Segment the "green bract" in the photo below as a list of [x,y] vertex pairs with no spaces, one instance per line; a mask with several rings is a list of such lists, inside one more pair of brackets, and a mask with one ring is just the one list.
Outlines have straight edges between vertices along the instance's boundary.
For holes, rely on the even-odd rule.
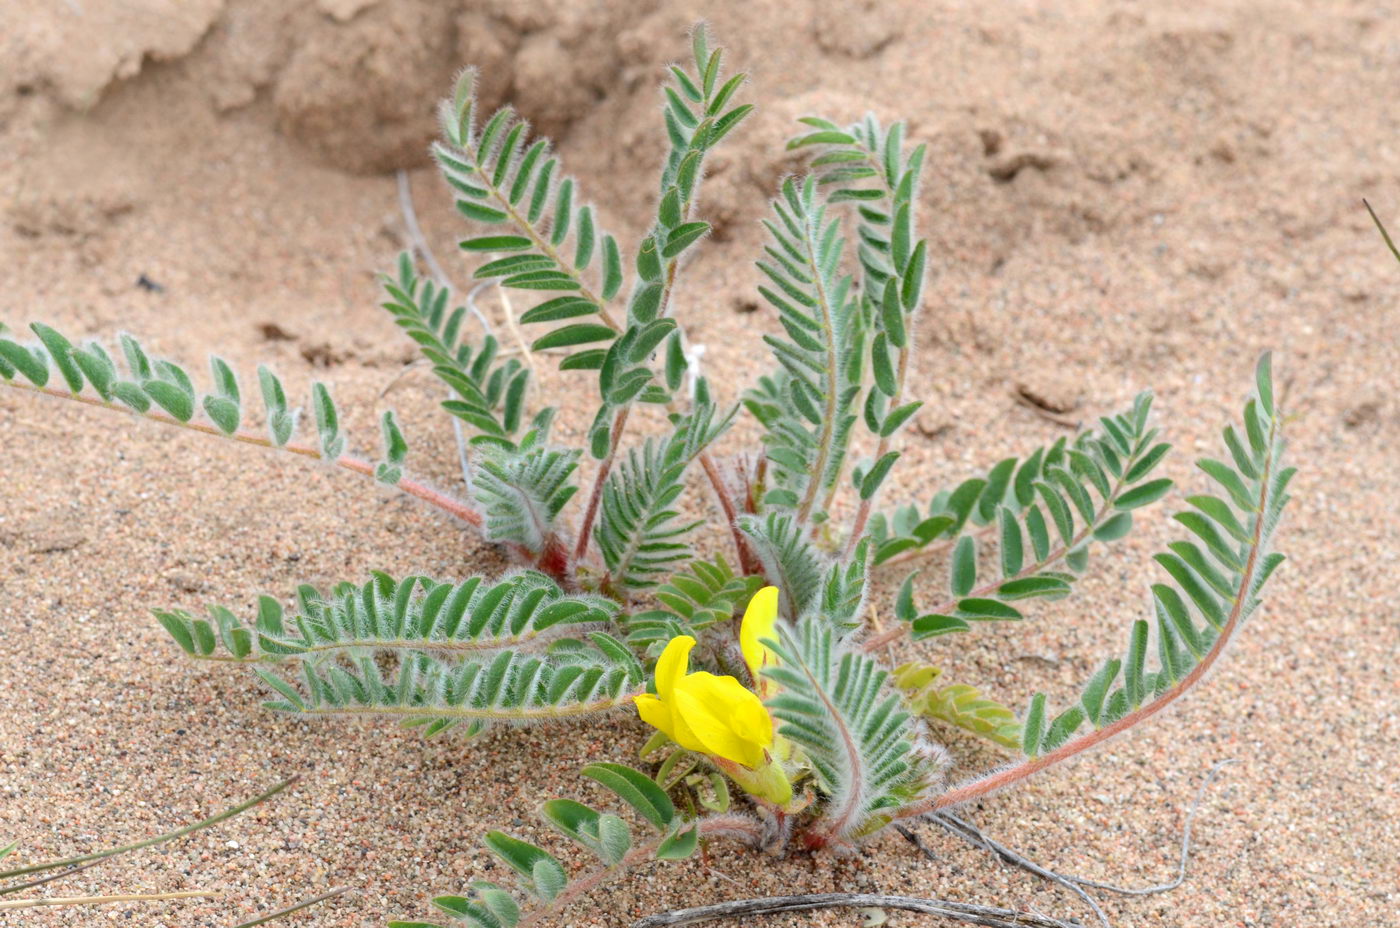
[[[257,392],[243,388],[229,363],[213,358],[208,392],[177,364],[152,357],[129,335],[113,350],[34,324],[35,343],[0,337],[0,377],[8,384],[331,462],[416,497],[474,526],[521,565],[503,578],[374,577],[325,592],[303,586],[292,609],[263,596],[256,616],[160,609],[155,616],[189,657],[252,665],[273,693],[271,708],[309,715],[389,715],[430,734],[615,712],[646,690],[657,654],[677,635],[695,637],[694,670],[731,675],[766,699],[803,807],[781,817],[724,780],[739,774],[675,746],[654,773],[606,762],[583,768],[650,832],[640,837],[620,816],[568,799],[548,799],[542,817],[601,863],[578,880],[543,848],[497,831],[484,839],[535,905],[490,882],[433,901],[446,920],[489,928],[536,925],[628,865],[690,856],[704,837],[730,837],[772,850],[850,845],[898,821],[978,797],[1084,751],[1155,714],[1200,680],[1259,605],[1262,586],[1283,558],[1271,550],[1289,479],[1268,356],[1237,426],[1226,427],[1222,457],[1201,461],[1205,484],[1175,518],[1187,534],[1156,557],[1164,576],[1150,588],[1151,616],[1131,623],[1124,653],[1103,663],[1071,705],[1054,708],[1038,693],[1021,714],[921,660],[890,666],[886,649],[1032,617],[1033,599],[1071,597],[1094,549],[1126,536],[1140,512],[1170,492],[1148,393],[1076,436],[997,463],[953,486],[884,510],[879,505],[900,460],[900,433],[921,404],[912,394],[930,251],[916,224],[925,147],[907,145],[904,126],[810,118],[789,147],[806,155],[808,171],[776,190],[759,265],[759,293],[771,306],[770,363],[735,407],[723,408],[691,367],[676,295],[686,260],[710,230],[699,208],[706,156],[741,126],[752,106],[737,100],[745,77],[724,75],[722,52],[697,28],[689,67],[671,67],[661,103],[668,150],[657,183],[657,210],[630,253],[606,230],[556,154],[511,109],[479,113],[472,71],[442,106],[443,139],[434,154],[470,234],[461,244],[480,278],[529,296],[519,319],[537,363],[556,356],[576,395],[589,398],[577,447],[561,447],[551,430],[557,411],[531,390],[532,364],[507,352],[443,281],[424,279],[408,254],[383,281],[386,308],[421,351],[447,393],[442,405],[461,436],[467,493],[458,499],[411,477],[404,431],[393,413],[384,414],[377,456],[356,458],[327,388],[315,383],[301,415],[274,373],[260,367]],[[1009,766],[949,790],[936,731],[951,725],[1016,753]],[[761,688],[738,656],[736,619],[763,584],[779,587],[779,622]],[[714,450],[743,411],[763,434],[758,457],[722,460]],[[870,602],[880,574],[916,557],[927,561],[920,583],[909,573],[891,602]],[[639,403],[654,407],[667,424],[650,437],[627,434]],[[733,552],[700,560],[691,544],[708,522]],[[692,487],[703,479],[715,498],[715,517]]]

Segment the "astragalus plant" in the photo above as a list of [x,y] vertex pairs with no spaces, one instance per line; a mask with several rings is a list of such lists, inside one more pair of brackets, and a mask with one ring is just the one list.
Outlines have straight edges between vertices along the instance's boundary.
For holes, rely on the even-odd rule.
[[[473,526],[520,564],[502,577],[373,576],[361,585],[299,589],[291,605],[264,595],[256,612],[159,610],[155,616],[190,658],[250,665],[273,692],[271,708],[311,716],[382,715],[435,734],[630,710],[656,731],[645,755],[659,770],[600,761],[582,769],[638,816],[643,838],[617,815],[564,798],[543,802],[544,819],[601,858],[600,868],[575,879],[547,850],[498,831],[485,836],[533,905],[488,882],[434,901],[445,917],[484,927],[537,925],[603,880],[643,861],[689,857],[704,838],[731,837],[768,851],[849,848],[895,823],[977,798],[1079,754],[1159,713],[1200,681],[1259,606],[1261,587],[1283,559],[1270,548],[1292,471],[1281,466],[1280,413],[1265,356],[1238,425],[1224,428],[1225,454],[1199,462],[1208,486],[1175,516],[1185,534],[1155,557],[1165,575],[1150,588],[1150,617],[1131,622],[1122,655],[1104,661],[1072,703],[1054,707],[1039,693],[1017,714],[964,683],[943,681],[931,652],[989,621],[1022,620],[1031,601],[1071,596],[1094,547],[1125,536],[1137,510],[1166,496],[1172,482],[1153,476],[1169,446],[1157,440],[1147,393],[1072,440],[1061,440],[928,497],[883,510],[881,491],[901,457],[900,432],[919,408],[918,325],[938,308],[925,304],[929,249],[916,224],[925,148],[908,144],[903,126],[809,118],[789,147],[808,155],[808,173],[784,180],[771,203],[758,290],[772,308],[768,366],[735,407],[722,407],[690,363],[679,293],[685,264],[710,230],[698,208],[707,155],[742,125],[752,106],[737,102],[745,77],[723,77],[720,52],[696,29],[692,68],[670,67],[661,104],[668,151],[660,172],[655,218],[632,250],[607,231],[555,153],[510,108],[479,114],[470,71],[443,105],[435,160],[472,235],[460,243],[477,277],[532,297],[521,318],[540,360],[559,353],[577,396],[592,403],[585,448],[564,447],[550,434],[556,409],[530,390],[530,365],[479,329],[443,282],[426,278],[407,254],[383,281],[385,306],[450,393],[442,408],[466,428],[466,494],[457,498],[407,476],[405,435],[393,413],[384,414],[378,459],[353,457],[328,390],[316,383],[304,418],[266,367],[250,392],[224,360],[211,360],[212,388],[200,390],[186,371],[123,334],[117,353],[35,323],[36,345],[0,339],[0,374],[10,386],[92,404],[329,463],[399,489]],[[986,737],[1015,755],[1004,767],[949,785],[938,731],[949,725]],[[915,557],[946,564],[943,583],[904,581],[892,603],[868,601],[876,574]],[[721,438],[741,414],[762,428],[762,452],[723,456]],[[636,435],[639,406],[659,407],[669,424],[660,434]],[[729,555],[699,558],[691,545],[702,530],[717,532]],[[709,521],[694,497],[699,482],[717,508]],[[889,667],[890,645],[914,662]],[[593,458],[589,481],[578,480],[583,455]]]

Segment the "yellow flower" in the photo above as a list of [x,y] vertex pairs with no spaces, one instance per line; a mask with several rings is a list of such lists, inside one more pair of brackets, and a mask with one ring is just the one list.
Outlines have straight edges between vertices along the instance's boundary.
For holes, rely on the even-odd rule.
[[753,597],[747,607],[741,624],[739,637],[742,654],[751,674],[755,689],[761,698],[767,698],[777,689],[776,684],[762,677],[761,668],[778,664],[777,656],[772,649],[761,643],[765,640],[776,640],[775,626],[778,618],[779,590],[774,586],[768,586],[759,590]]
[[683,748],[712,756],[755,770],[768,764],[767,750],[774,743],[773,721],[759,697],[731,676],[718,676],[704,671],[688,673],[689,655],[696,642],[692,636],[678,636],[669,642],[658,660],[655,671],[656,695],[642,694],[634,700],[642,720],[662,731]]
[[763,668],[777,663],[777,655],[761,641],[776,639],[775,624],[778,618],[778,588],[766,587],[753,596],[740,627],[740,647],[757,691],[751,691],[733,676],[718,676],[704,671],[689,673],[689,656],[697,641],[691,636],[679,636],[669,641],[655,667],[655,695],[641,694],[635,700],[641,719],[661,731],[683,748],[706,755],[745,791],[787,810],[793,806],[792,785],[784,762],[792,756],[791,744],[775,735],[773,720],[761,699],[774,693],[776,685],[760,676]]

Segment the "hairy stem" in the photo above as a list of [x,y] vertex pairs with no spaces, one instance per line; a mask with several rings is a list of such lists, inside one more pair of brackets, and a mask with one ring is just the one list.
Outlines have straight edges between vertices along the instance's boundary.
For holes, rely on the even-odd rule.
[[[1249,553],[1238,583],[1233,606],[1214,643],[1196,666],[1174,686],[1155,699],[1109,725],[1069,741],[1051,752],[984,776],[932,799],[907,807],[896,814],[895,819],[904,819],[961,804],[1014,784],[1054,765],[1092,749],[1148,720],[1182,697],[1204,678],[1232,640],[1243,616],[1260,567],[1267,514],[1270,510],[1274,458],[1271,454],[1266,460],[1259,479],[1261,490]],[[1275,417],[1268,439],[1271,448],[1276,440],[1277,421]]]
[[746,575],[761,572],[761,564],[749,544],[738,524],[738,512],[733,498],[723,480],[722,474],[707,451],[702,451],[698,457],[704,471],[714,490],[724,515],[734,543],[741,574]]
[[[592,489],[574,554],[575,563],[583,560],[591,541],[591,529],[601,498],[605,481],[613,466],[627,421],[629,407],[622,407],[615,416],[611,432],[611,443],[607,457],[601,464]],[[679,255],[669,261],[666,267],[666,277],[659,305],[657,318],[668,318],[672,307],[672,297],[679,267]],[[690,218],[693,205],[692,201],[685,201],[682,222]]]
[[599,466],[580,528],[574,555],[575,562],[581,562],[586,554],[591,540],[592,528],[600,504],[605,482],[611,471],[619,449],[622,433],[629,417],[630,406],[623,406],[615,415],[610,431],[610,445],[608,453]]
[[513,722],[545,721],[581,716],[610,710],[627,704],[646,690],[640,689],[621,693],[616,696],[568,706],[544,706],[509,709],[467,706],[396,705],[390,706],[343,706],[305,707],[296,709],[297,714],[323,716],[402,716],[421,719],[445,718]]
[[842,746],[847,756],[848,776],[845,786],[846,794],[840,807],[827,808],[815,826],[803,836],[809,848],[816,849],[829,844],[852,824],[859,813],[865,789],[865,760],[853,734],[823,685],[818,681],[804,661],[802,670],[819,696],[828,716],[839,731]]
[[275,663],[317,654],[329,654],[345,651],[408,651],[428,653],[465,654],[501,651],[507,649],[526,649],[547,644],[563,637],[573,637],[587,631],[603,627],[605,623],[559,624],[543,630],[534,630],[508,637],[467,639],[401,638],[357,638],[347,641],[333,641],[308,645],[263,634],[259,636],[281,647],[289,649],[289,653],[265,653],[244,658],[218,654],[186,656],[191,660],[233,663]]
[[[320,449],[307,445],[295,443],[277,445],[264,435],[244,429],[228,435],[212,425],[196,421],[183,422],[163,412],[152,410],[142,413],[125,406],[105,401],[98,397],[51,387],[40,388],[13,380],[4,383],[10,387],[78,402],[95,407],[124,412],[137,417],[179,427],[192,431],[314,459],[326,461],[344,469],[373,478],[376,469],[371,462],[346,455],[329,462]],[[408,495],[424,501],[444,512],[478,528],[482,523],[482,515],[462,501],[422,483],[405,477],[396,484],[398,489]]]
[[[848,559],[863,535],[879,491],[878,487],[869,497],[861,500],[849,534],[843,548],[842,559]],[[909,331],[906,336],[905,346],[899,349],[898,364],[896,374],[896,393],[890,400],[890,408],[896,408],[902,404],[905,383],[911,359],[913,346],[913,332]],[[877,462],[889,452],[894,434],[880,438],[872,460]]]

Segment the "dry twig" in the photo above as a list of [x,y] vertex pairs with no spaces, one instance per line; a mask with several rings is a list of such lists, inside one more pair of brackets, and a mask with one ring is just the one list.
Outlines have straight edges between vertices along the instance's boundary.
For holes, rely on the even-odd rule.
[[1172,879],[1162,883],[1140,888],[1129,888],[1076,876],[1057,873],[1039,865],[1013,850],[989,838],[975,826],[946,811],[930,813],[924,817],[972,843],[983,846],[1007,862],[1059,884],[1098,889],[1122,895],[1151,895],[1171,891],[1182,885],[1186,879],[1194,820],[1207,790],[1223,768],[1240,761],[1230,758],[1218,762],[1211,768],[1198,790],[1186,816],[1181,840],[1177,875]]
[[1034,913],[951,901],[881,894],[822,893],[739,900],[651,915],[635,922],[631,928],[660,928],[720,919],[736,918],[829,908],[890,908],[936,915],[960,922],[997,928],[1082,928],[1081,923],[1056,919]]

